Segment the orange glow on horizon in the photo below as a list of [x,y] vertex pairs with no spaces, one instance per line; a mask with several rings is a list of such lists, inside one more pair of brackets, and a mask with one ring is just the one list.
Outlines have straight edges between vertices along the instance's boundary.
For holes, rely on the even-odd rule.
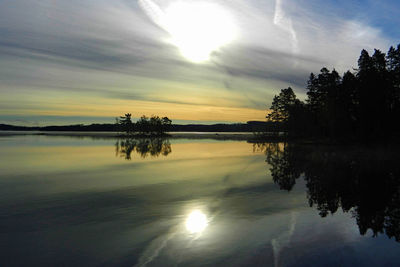
[[[149,116],[153,115],[166,116],[174,120],[211,121],[245,122],[252,120],[260,120],[264,121],[269,110],[261,110],[249,108],[235,107],[229,107],[201,105],[181,104],[162,102],[143,101],[137,100],[99,99],[91,103],[86,99],[79,99],[73,102],[69,101],[48,103],[45,107],[31,107],[28,109],[20,109],[18,113],[22,115],[28,114],[33,115],[75,116],[112,117],[117,117],[129,112],[135,117],[139,117],[143,115]],[[19,115],[14,112],[11,114]]]

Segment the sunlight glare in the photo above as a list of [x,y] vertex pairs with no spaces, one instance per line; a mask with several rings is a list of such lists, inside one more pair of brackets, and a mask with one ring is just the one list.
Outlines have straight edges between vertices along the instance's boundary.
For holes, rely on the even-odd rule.
[[162,24],[166,30],[170,33],[172,38],[171,42],[178,47],[182,55],[189,60],[195,62],[200,62],[208,60],[211,53],[220,47],[234,40],[236,28],[228,12],[218,5],[205,2],[195,3],[175,2],[169,6],[165,12]]
[[187,230],[191,233],[199,233],[201,232],[207,227],[208,223],[207,218],[205,214],[198,210],[193,210],[189,215],[186,221],[186,226]]

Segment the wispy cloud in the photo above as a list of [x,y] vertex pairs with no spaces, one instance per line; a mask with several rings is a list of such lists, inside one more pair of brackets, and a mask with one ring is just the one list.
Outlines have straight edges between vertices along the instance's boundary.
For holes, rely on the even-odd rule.
[[[379,21],[379,13],[374,12],[370,19],[364,15],[378,6],[367,1],[369,5],[351,4],[358,13],[353,15],[348,11],[350,3],[341,0],[339,6],[332,2],[306,1],[302,0],[292,1],[279,0],[273,1],[214,1],[231,15],[237,26],[238,39],[211,54],[210,61],[203,64],[193,64],[182,57],[178,49],[167,40],[171,37],[167,31],[155,23],[153,17],[168,7],[173,1],[154,1],[157,8],[144,1],[119,0],[115,1],[35,1],[16,0],[2,2],[0,12],[0,106],[12,102],[15,107],[6,114],[22,109],[35,99],[43,112],[53,110],[46,104],[68,98],[71,102],[81,94],[88,104],[103,103],[104,99],[116,99],[192,105],[217,106],[221,108],[264,110],[278,90],[290,85],[302,96],[309,72],[317,72],[323,65],[343,71],[354,67],[361,48],[371,49],[375,47],[385,50],[399,37],[393,26],[399,20],[384,18],[384,23]],[[379,7],[383,10],[395,10],[399,6],[389,0]]]
[[275,25],[277,25],[290,33],[291,37],[292,47],[293,52],[295,53],[299,51],[298,44],[297,35],[293,27],[292,20],[286,15],[282,4],[282,0],[276,0],[275,3],[275,12],[273,21]]

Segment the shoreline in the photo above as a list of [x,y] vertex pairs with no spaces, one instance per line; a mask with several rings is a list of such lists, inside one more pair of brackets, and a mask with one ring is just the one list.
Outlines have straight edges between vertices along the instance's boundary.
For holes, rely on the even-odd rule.
[[[228,140],[243,140],[243,141],[255,139],[255,134],[248,132],[170,132],[164,136],[134,136],[131,138],[160,138],[183,139],[205,139]],[[0,131],[0,137],[9,136],[21,136],[25,135],[48,136],[55,136],[78,137],[105,138],[127,138],[127,136],[123,134],[116,132],[86,132],[64,131],[62,132],[54,131]]]
[[[158,138],[181,139],[202,139],[223,140],[258,142],[278,142],[285,141],[285,137],[281,136],[272,135],[268,136],[259,136],[251,132],[169,132],[165,135],[161,136],[142,136],[138,135],[130,137],[138,139],[143,138]],[[26,135],[41,136],[58,136],[82,138],[89,137],[87,138],[98,139],[119,138],[119,139],[128,137],[127,135],[116,132],[88,132],[66,131],[0,131],[0,137],[11,136],[22,136]]]

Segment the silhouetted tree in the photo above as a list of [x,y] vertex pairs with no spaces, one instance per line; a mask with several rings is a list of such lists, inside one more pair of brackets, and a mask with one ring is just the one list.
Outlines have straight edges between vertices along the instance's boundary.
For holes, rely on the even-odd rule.
[[359,106],[360,124],[359,135],[366,140],[368,140],[388,134],[384,131],[387,130],[387,116],[389,116],[388,103],[389,91],[387,79],[388,77],[386,67],[385,55],[377,49],[371,58],[367,51],[363,50],[358,61],[359,68],[358,71],[357,76],[359,83]]
[[294,114],[292,110],[295,105],[301,105],[300,101],[297,99],[295,94],[291,87],[285,89],[281,89],[280,94],[275,96],[272,103],[271,108],[270,106],[271,111],[266,117],[268,121],[273,122],[279,122],[282,126],[285,131],[287,131],[290,124],[291,115]]
[[121,116],[118,121],[118,119],[117,118],[117,122],[119,125],[119,129],[120,129],[125,132],[129,135],[134,131],[134,125],[132,122],[131,118],[131,114],[130,113],[126,113],[125,116]]
[[400,116],[400,43],[396,49],[392,46],[389,50],[386,58],[387,60],[387,69],[388,67],[390,86],[391,86],[390,93],[389,105],[391,110],[391,115],[389,119],[392,122],[391,127],[391,131],[395,131],[397,127],[393,122],[397,120]]
[[313,131],[313,135],[333,136],[335,131],[336,124],[335,117],[337,116],[336,105],[338,94],[337,89],[341,79],[338,73],[334,69],[331,73],[327,68],[322,68],[321,73],[316,76],[312,73],[307,84],[308,93],[307,91],[308,100],[307,98],[308,109],[310,112],[310,121],[314,124]]
[[166,132],[170,130],[172,124],[172,120],[171,120],[167,117],[163,117],[162,120],[162,132]]
[[144,114],[136,123],[136,125],[138,130],[141,134],[145,134],[150,132],[150,125],[148,117],[147,118]]
[[354,133],[358,127],[359,117],[359,112],[358,107],[359,103],[358,86],[358,82],[356,77],[351,71],[347,71],[343,76],[341,85],[338,88],[338,92],[337,99],[335,104],[337,108],[337,115],[335,119],[338,123],[336,127],[335,135],[339,137],[348,137],[348,135]]

